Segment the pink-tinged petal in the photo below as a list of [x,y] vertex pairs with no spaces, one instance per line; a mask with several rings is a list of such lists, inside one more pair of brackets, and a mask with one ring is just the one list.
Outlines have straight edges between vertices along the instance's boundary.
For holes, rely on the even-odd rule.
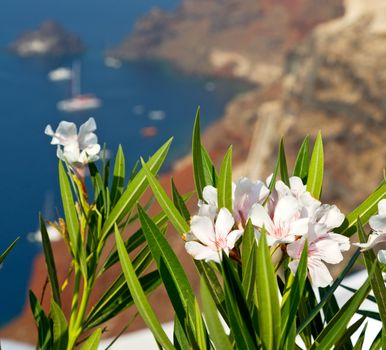
[[235,244],[240,237],[242,236],[243,232],[243,230],[234,230],[230,232],[227,237],[227,246],[230,250],[234,248]]
[[302,252],[304,248],[304,239],[300,239],[291,243],[287,246],[287,254],[293,259],[300,259]]
[[329,238],[330,238],[339,244],[339,249],[342,251],[348,251],[350,248],[350,241],[348,237],[339,234],[333,233],[329,233]]
[[230,231],[231,231],[235,221],[232,215],[229,211],[229,210],[225,208],[221,208],[217,217],[215,225],[216,239],[217,240],[226,240],[226,238]]
[[378,204],[378,213],[381,215],[385,215],[386,217],[386,199],[382,199]]
[[272,221],[264,207],[260,204],[256,204],[254,205],[253,205],[251,210],[249,216],[253,225],[259,228],[265,227],[265,229],[269,232],[273,232],[274,230],[274,225]]
[[314,254],[316,256],[320,259],[330,264],[336,264],[340,263],[343,259],[343,256],[339,247],[338,243],[331,239],[323,239],[316,241],[314,244],[317,250]]
[[327,287],[333,280],[333,279],[327,267],[323,262],[318,259],[314,259],[310,258],[308,262],[308,269],[311,280],[314,287],[322,287],[320,288]]
[[203,197],[206,202],[210,205],[218,207],[217,190],[215,187],[208,185],[209,186],[205,186],[203,190]]
[[280,198],[276,206],[275,211],[274,218],[273,220],[275,224],[276,225],[281,222],[288,222],[288,223],[293,220],[294,216],[298,213],[300,208],[298,200],[295,197],[291,196],[287,196]]
[[213,224],[211,220],[207,217],[203,216],[194,216],[191,221],[191,226],[190,224],[191,231],[197,239],[206,245],[211,247],[215,247],[215,234]]
[[369,221],[370,226],[375,232],[386,233],[386,215],[375,215],[371,217]]
[[309,218],[301,218],[291,223],[289,235],[294,235],[301,236],[307,234],[309,229]]
[[205,216],[211,219],[212,222],[214,222],[214,220],[217,214],[217,207],[210,205],[206,204],[202,201],[199,201],[198,205],[199,207],[198,215],[201,216]]
[[386,264],[386,250],[379,250],[377,255],[378,259],[382,264]]
[[332,229],[340,226],[343,222],[345,218],[345,217],[338,208],[334,205],[330,206],[325,204],[325,205],[320,206],[316,213],[317,218],[316,220],[317,222],[325,225],[330,229]]
[[295,260],[291,261],[288,265],[288,266],[290,269],[293,275],[295,275],[298,268],[299,262],[299,260]]
[[185,243],[185,248],[189,255],[190,254],[194,259],[199,260],[212,261],[219,262],[220,260],[220,252],[214,250],[197,242],[193,241],[190,241]]

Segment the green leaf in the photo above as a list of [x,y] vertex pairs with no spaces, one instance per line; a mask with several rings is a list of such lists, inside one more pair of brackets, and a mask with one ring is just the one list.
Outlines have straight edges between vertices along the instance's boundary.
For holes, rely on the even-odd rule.
[[138,205],[138,211],[141,224],[153,257],[156,263],[167,292],[182,325],[189,311],[194,312],[195,296],[192,288],[183,268],[173,250],[170,246],[166,239],[161,233],[157,227],[142,208]]
[[341,283],[347,274],[350,272],[356,261],[360,255],[359,248],[353,255],[341,273],[331,286],[325,293],[321,300],[318,304],[308,315],[302,322],[299,326],[297,330],[297,334],[301,333],[309,324],[316,316],[320,314],[320,311],[323,307],[329,300],[337,288]]
[[99,345],[100,340],[102,333],[102,331],[99,327],[87,340],[83,345],[80,350],[97,350]]
[[354,347],[353,346],[353,350],[361,350],[363,347],[363,345],[367,328],[368,323],[366,323],[362,330],[360,335]]
[[[286,344],[287,348],[290,349],[294,347],[295,341],[295,334],[293,334],[293,340],[289,341],[291,330],[293,330],[296,325],[296,315],[298,311],[299,306],[302,301],[303,293],[307,277],[307,267],[308,245],[307,241],[306,241],[303,249],[298,267],[295,276],[291,275],[290,279],[291,283],[287,292],[283,297],[282,318],[282,333],[280,338],[281,344],[280,348]],[[288,298],[286,297],[288,292]]]
[[180,213],[184,218],[187,221],[191,220],[190,219],[190,214],[187,208],[184,200],[178,191],[172,178],[171,181],[172,191],[173,201],[175,206]]
[[226,208],[232,213],[233,208],[233,204],[232,195],[233,194],[232,187],[232,146],[230,146],[227,151],[225,155],[221,166],[220,173],[218,181],[217,196],[218,194],[218,208]]
[[266,238],[266,232],[263,228],[261,231],[257,252],[257,256],[256,260],[257,266],[256,280],[257,286],[257,291],[259,310],[259,315],[260,337],[264,348],[269,349],[277,349],[279,345],[281,330],[281,317],[279,299],[279,293],[276,279],[276,275],[272,264],[271,257]]
[[115,236],[118,252],[122,267],[131,295],[132,295],[137,308],[144,321],[152,332],[158,343],[166,349],[169,350],[175,349],[163,329],[156,315],[151,307],[141,286],[125,248],[123,241],[116,225],[115,226]]
[[77,259],[80,255],[80,250],[82,249],[80,239],[79,223],[74,202],[69,180],[65,171],[62,161],[59,161],[59,178],[61,195],[62,201],[65,217],[67,230],[69,235],[69,238],[73,255]]
[[334,231],[349,237],[356,232],[357,219],[360,218],[363,225],[367,223],[371,216],[373,216],[378,210],[377,206],[379,201],[386,198],[386,184],[381,184],[365,201],[360,204],[357,208],[347,215],[346,219],[340,227]]
[[317,350],[331,349],[333,345],[335,345],[344,334],[347,331],[346,328],[351,319],[356,312],[359,308],[363,301],[366,297],[370,290],[370,283],[368,278],[360,289],[348,300],[334,317],[321,332],[315,341],[311,349],[319,349]]
[[50,240],[47,232],[45,223],[40,213],[39,215],[40,231],[41,231],[43,250],[46,264],[50,283],[53,297],[57,305],[61,306],[60,291],[56,271],[56,266],[53,254]]
[[257,268],[256,257],[256,247],[257,249],[255,234],[253,226],[249,219],[244,231],[242,238],[242,252],[241,256],[242,274],[242,284],[248,303],[254,304],[258,300],[254,300],[255,292],[256,266]]
[[[123,214],[130,211],[145,191],[147,183],[144,169],[141,169],[131,181],[115,206],[110,213],[102,228],[101,236],[103,241],[115,224]],[[169,149],[172,139],[169,139],[150,159],[147,163],[148,168],[152,173],[157,173],[163,163]]]
[[121,196],[123,192],[124,183],[125,175],[125,159],[121,144],[119,145],[117,153],[115,160],[113,178],[111,190],[111,203],[112,207],[113,207]]
[[294,176],[300,177],[302,179],[303,183],[306,183],[307,178],[308,174],[309,164],[309,138],[307,135],[301,146],[297,155],[294,168],[293,175]]
[[48,350],[52,349],[52,340],[50,323],[34,293],[30,289],[29,293],[30,305],[38,330],[38,342],[41,350]]
[[4,260],[6,257],[10,252],[13,248],[19,239],[21,237],[17,237],[12,243],[0,256],[0,266],[4,261]]
[[188,224],[184,218],[179,212],[176,208],[173,203],[167,195],[164,190],[155,177],[150,171],[146,164],[142,160],[143,169],[146,175],[149,184],[152,189],[154,195],[158,202],[160,206],[164,211],[167,215],[170,221],[179,233],[182,235],[188,232],[190,228]]
[[229,325],[234,335],[234,339],[238,349],[258,349],[256,329],[255,331],[251,314],[239,279],[228,256],[224,253],[222,257],[222,264],[224,280],[225,296],[226,307],[228,313]]
[[308,173],[307,187],[307,191],[308,191],[317,199],[319,199],[321,194],[323,182],[324,166],[324,157],[322,136],[320,130],[317,136],[311,158],[311,161]]
[[203,199],[202,192],[205,185],[205,179],[203,163],[201,143],[200,130],[200,108],[198,108],[196,114],[193,130],[192,141],[192,151],[193,169],[195,186],[197,194],[199,199]]
[[204,146],[201,147],[201,151],[203,162],[203,171],[204,173],[205,185],[211,185],[215,187],[218,181],[218,175],[216,171],[215,167],[211,158]]
[[51,310],[50,314],[53,321],[53,349],[58,350],[66,350],[68,342],[68,326],[67,321],[61,309],[55,301],[51,299]]
[[222,350],[231,350],[232,347],[227,335],[225,333],[224,328],[218,316],[216,305],[212,298],[204,280],[201,278],[200,286],[200,290],[205,321],[207,325],[211,339],[213,343],[215,349]]
[[[360,327],[363,323],[365,321],[366,317],[363,316],[348,328],[337,342],[335,348],[338,349],[343,349],[347,348],[347,344],[351,344],[351,337]],[[352,345],[351,348],[352,350]]]
[[283,139],[281,139],[279,147],[279,167],[281,180],[288,186],[290,186],[289,182],[289,178],[287,165],[285,152],[284,143]]
[[[370,280],[371,285],[377,304],[379,312],[382,322],[384,330],[386,327],[386,289],[384,280],[382,275],[382,271],[379,265],[377,258],[372,250],[368,250],[363,252],[364,260],[366,268],[369,274],[374,270],[372,277]],[[358,236],[361,243],[367,243],[367,237],[364,231],[360,218],[358,218],[357,222],[358,232]]]

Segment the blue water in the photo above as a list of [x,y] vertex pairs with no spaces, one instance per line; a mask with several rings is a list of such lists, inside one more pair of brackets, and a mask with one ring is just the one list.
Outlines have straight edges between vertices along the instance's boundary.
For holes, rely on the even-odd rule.
[[[132,2],[127,0],[69,0],[63,1],[41,0],[28,1],[20,0],[2,0],[0,14],[0,112],[1,130],[0,145],[1,153],[0,178],[0,252],[19,235],[20,240],[0,271],[0,325],[19,315],[26,300],[28,283],[34,256],[40,252],[40,245],[28,243],[27,234],[37,229],[37,215],[40,210],[49,218],[54,218],[56,206],[60,207],[57,176],[57,161],[54,147],[49,144],[50,139],[42,133],[48,122],[55,128],[61,119],[82,123],[90,116],[95,117],[98,127],[97,133],[101,143],[106,142],[109,149],[114,150],[122,142],[129,167],[141,155],[145,157],[151,154],[166,140],[174,134],[175,139],[168,159],[169,163],[189,151],[191,130],[196,107],[201,104],[203,126],[208,125],[223,114],[225,105],[234,95],[247,88],[241,84],[227,81],[215,81],[216,89],[212,93],[205,90],[207,80],[184,75],[163,64],[144,62],[129,63],[117,70],[106,67],[103,62],[103,51],[121,41],[131,30],[136,18],[145,14],[155,4],[167,9],[177,6],[178,0],[152,0]],[[99,110],[77,114],[60,114],[56,108],[57,101],[68,96],[70,87],[66,83],[56,84],[47,80],[47,72],[60,65],[72,65],[70,60],[21,59],[8,54],[4,48],[21,32],[35,27],[48,17],[57,20],[70,30],[79,33],[89,50],[82,57],[82,92],[92,92],[102,99],[103,105]],[[139,129],[151,125],[158,127],[158,135],[153,138],[142,138]],[[150,110],[163,110],[167,117],[161,121],[151,121],[147,115]],[[143,105],[146,111],[140,116],[132,112],[135,105]]]

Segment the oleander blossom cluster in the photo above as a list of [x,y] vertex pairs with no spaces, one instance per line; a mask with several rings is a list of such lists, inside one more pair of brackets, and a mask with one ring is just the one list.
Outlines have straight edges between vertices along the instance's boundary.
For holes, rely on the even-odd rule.
[[77,131],[77,127],[73,122],[61,121],[54,132],[50,124],[45,127],[45,134],[52,137],[51,144],[57,145],[57,154],[58,158],[69,163],[73,168],[73,169],[81,172],[83,170],[84,166],[91,162],[94,162],[99,159],[99,153],[101,148],[98,142],[97,136],[94,132],[97,128],[94,118],[89,118],[86,122],[79,127],[79,132]]
[[[308,243],[308,274],[314,286],[319,287],[325,287],[331,283],[333,279],[326,264],[339,264],[343,259],[342,252],[349,250],[350,246],[348,237],[332,232],[344,222],[344,216],[338,208],[334,205],[323,204],[309,193],[299,177],[290,177],[288,187],[283,181],[277,181],[271,194],[265,182],[259,181],[254,182],[246,178],[242,178],[238,182],[233,184],[233,193],[232,214],[226,208],[218,208],[217,189],[211,186],[206,186],[203,191],[203,200],[198,203],[199,209],[198,214],[191,219],[191,231],[187,236],[186,249],[195,259],[220,262],[222,250],[228,255],[234,250],[237,240],[242,236],[246,223],[250,219],[255,229],[256,239],[258,240],[263,229],[266,231],[268,245],[277,251],[290,257],[289,267],[294,274],[296,272],[306,239]],[[272,178],[268,178],[266,183],[270,183]]]
[[370,218],[369,224],[373,232],[369,235],[367,243],[355,244],[363,249],[361,250],[379,249],[377,255],[378,259],[382,264],[386,264],[386,203],[386,199],[382,199],[378,204],[378,213]]

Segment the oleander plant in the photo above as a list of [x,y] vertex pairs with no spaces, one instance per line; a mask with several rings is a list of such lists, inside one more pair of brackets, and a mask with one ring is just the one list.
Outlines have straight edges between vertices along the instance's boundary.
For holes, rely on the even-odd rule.
[[[53,223],[40,218],[43,247],[46,262],[51,301],[49,310],[44,310],[38,297],[30,292],[31,309],[36,321],[39,349],[97,349],[106,322],[134,306],[152,333],[160,349],[333,349],[363,349],[368,319],[379,320],[383,327],[372,341],[371,349],[386,349],[386,289],[383,274],[386,265],[386,250],[382,250],[386,241],[386,183],[383,179],[373,193],[348,215],[344,215],[336,206],[321,202],[324,166],[323,140],[320,132],[316,138],[311,152],[307,136],[300,147],[292,172],[288,170],[283,140],[280,142],[276,166],[267,180],[257,181],[243,177],[235,181],[232,176],[232,146],[226,153],[218,170],[200,140],[200,119],[198,110],[193,128],[192,153],[195,193],[181,194],[172,180],[170,198],[157,179],[157,175],[167,155],[172,139],[168,140],[147,162],[143,158],[128,175],[125,171],[125,158],[121,146],[117,151],[112,169],[103,149],[98,144],[95,121],[91,118],[77,130],[76,124],[62,121],[56,130],[47,125],[46,132],[57,147],[63,216]],[[164,287],[174,309],[174,331],[172,339],[167,336],[147,297],[160,285]],[[199,289],[192,286],[184,268],[165,235],[168,225],[173,225],[194,262],[200,282]],[[72,260],[66,279],[59,281],[47,226],[52,225],[61,233]],[[100,278],[118,263],[122,273],[106,287],[104,293],[97,302],[91,302],[93,288]],[[358,290],[345,286],[343,281],[355,265],[367,270],[367,279]],[[62,294],[65,288],[73,288],[70,314],[65,313],[62,303]],[[342,285],[353,294],[343,305],[339,305],[334,293]],[[191,213],[185,203],[194,194],[198,199],[197,208]],[[346,254],[346,262],[337,277],[330,272],[331,265],[342,263]],[[366,310],[362,305],[365,300],[376,304],[378,312]],[[153,200],[144,201],[144,193],[151,189]],[[160,209],[155,216],[152,207],[155,199]],[[354,343],[351,335],[360,332]],[[131,231],[132,223],[139,228]]]

